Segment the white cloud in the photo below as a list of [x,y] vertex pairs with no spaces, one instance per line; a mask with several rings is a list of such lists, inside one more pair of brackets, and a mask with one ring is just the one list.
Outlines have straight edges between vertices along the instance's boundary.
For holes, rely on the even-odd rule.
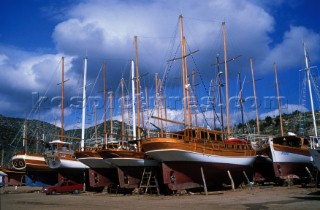
[[319,57],[318,55],[320,51],[320,34],[301,26],[291,26],[289,31],[285,32],[281,43],[277,44],[266,56],[262,63],[259,63],[260,69],[264,69],[269,66],[269,70],[274,62],[276,62],[278,67],[279,71],[281,71],[294,68],[294,69],[298,69],[304,66],[303,47],[303,42],[305,42],[309,52],[312,56],[312,61],[318,61]]
[[[112,1],[90,1],[77,5],[70,10],[68,14],[69,19],[62,22],[56,26],[53,37],[59,50],[65,53],[72,54],[83,54],[86,50],[90,56],[104,56],[104,58],[111,58],[120,57],[128,59],[133,57],[133,39],[134,35],[140,36],[139,45],[142,48],[138,51],[144,62],[148,63],[148,71],[159,71],[162,63],[169,58],[163,58],[170,45],[170,39],[161,39],[158,37],[171,37],[178,22],[178,17],[181,11],[185,17],[184,22],[184,30],[189,44],[193,50],[200,49],[199,56],[210,57],[204,54],[213,50],[215,54],[222,49],[221,22],[226,20],[227,24],[230,49],[231,54],[235,54],[233,47],[235,47],[237,52],[246,53],[258,52],[265,55],[268,51],[267,44],[271,41],[267,34],[273,31],[274,21],[272,17],[264,9],[244,0],[235,2],[227,1],[205,1],[201,3],[194,1],[154,1],[139,3],[134,2]],[[179,45],[179,39],[175,42]],[[154,37],[149,39],[145,37]],[[247,46],[256,46],[251,48]]]
[[2,54],[0,54],[0,65],[3,65],[8,59],[8,57],[6,55]]
[[[155,72],[160,72],[160,78],[167,60],[171,58],[168,51],[177,51],[179,43],[179,33],[175,34],[175,29],[178,23],[178,16],[182,13],[184,17],[184,30],[190,50],[199,50],[195,57],[203,68],[201,71],[212,76],[212,72],[208,70],[212,64],[216,53],[222,54],[223,45],[222,40],[221,22],[225,20],[227,25],[227,36],[228,56],[233,57],[241,53],[240,66],[237,62],[237,72],[249,68],[249,57],[253,55],[256,71],[261,72],[272,67],[273,62],[277,62],[279,71],[284,71],[291,68],[300,69],[302,60],[302,41],[306,42],[312,61],[319,62],[320,44],[320,34],[305,27],[292,25],[283,35],[275,32],[276,21],[272,15],[270,8],[276,8],[286,1],[257,2],[250,0],[228,1],[213,0],[203,1],[192,0],[186,1],[181,0],[175,1],[168,0],[158,1],[129,1],[111,0],[107,1],[91,0],[71,5],[60,18],[61,22],[57,24],[52,33],[53,40],[56,45],[57,52],[53,54],[42,54],[19,49],[12,47],[6,47],[0,46],[2,54],[0,56],[0,83],[4,86],[11,89],[11,92],[23,94],[27,92],[45,90],[52,76],[52,72],[57,69],[62,55],[66,55],[66,77],[71,79],[68,83],[69,88],[74,89],[77,84],[74,78],[80,76],[74,71],[76,60],[86,54],[89,58],[93,57],[100,61],[104,59],[129,59],[134,57],[133,39],[134,35],[138,35],[139,49],[139,63],[151,76]],[[108,75],[112,75],[112,81],[118,80],[122,66],[108,69]],[[182,120],[180,111],[168,110],[168,118],[178,121]],[[283,37],[276,44],[271,36],[278,36]],[[171,36],[177,36],[173,47]],[[187,64],[192,65],[192,61]],[[173,82],[175,86],[178,82]],[[249,116],[254,116],[252,112]]]
[[[295,111],[306,112],[309,110],[305,107],[301,105],[292,104],[288,104],[286,105],[281,107],[281,109],[282,113],[287,114],[289,114]],[[277,109],[272,111],[264,113],[263,113],[259,115],[259,119],[266,119],[264,118],[268,116],[272,117],[275,117],[279,115],[279,110]]]
[[[8,55],[1,55],[5,58],[5,62],[0,63],[0,71],[1,75],[0,82],[1,84],[11,88],[12,91],[44,91],[51,81],[49,81],[53,79],[54,73],[58,74],[57,70],[61,69],[59,64],[63,55],[59,54],[49,54],[37,55],[33,53],[28,53],[27,51],[23,51],[15,49],[8,49],[12,52],[18,54],[23,54],[25,55],[24,59],[20,60],[15,58],[12,54]],[[71,63],[74,58],[72,57],[67,58],[69,59],[65,59],[65,71],[68,75],[68,71],[73,67]]]

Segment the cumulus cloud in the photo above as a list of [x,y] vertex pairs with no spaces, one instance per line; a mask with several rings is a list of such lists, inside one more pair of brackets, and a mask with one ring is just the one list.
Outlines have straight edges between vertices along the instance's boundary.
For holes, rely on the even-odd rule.
[[304,59],[303,56],[303,43],[305,43],[310,54],[312,54],[312,61],[318,61],[319,57],[318,55],[320,51],[320,34],[301,26],[290,26],[289,31],[286,31],[284,35],[281,43],[277,44],[274,48],[270,49],[270,52],[266,56],[264,60],[259,65],[260,69],[264,69],[267,65],[271,66],[275,61],[280,71],[286,70],[294,68],[297,69],[301,67],[301,63],[303,64]]
[[[135,58],[135,51],[133,43],[133,36],[138,35],[139,57],[139,70],[143,73],[149,72],[150,76],[147,80],[148,84],[153,83],[154,73],[159,72],[160,78],[164,78],[163,74],[168,60],[180,56],[179,45],[178,17],[181,13],[184,17],[184,30],[188,45],[188,51],[199,50],[192,59],[188,58],[189,69],[197,69],[204,75],[197,80],[208,85],[213,76],[213,65],[217,53],[223,56],[223,44],[221,22],[226,21],[228,57],[242,55],[231,68],[245,72],[249,68],[249,57],[253,56],[257,73],[264,73],[276,61],[279,71],[286,71],[291,68],[299,69],[301,65],[302,49],[302,42],[306,42],[308,50],[314,62],[319,61],[320,47],[320,34],[304,26],[293,25],[283,34],[277,34],[275,28],[277,21],[270,11],[286,3],[283,1],[269,1],[259,2],[250,0],[228,1],[200,1],[193,0],[185,1],[181,0],[175,1],[168,0],[158,1],[127,1],[113,0],[107,1],[95,0],[89,1],[85,0],[71,5],[59,11],[59,22],[52,32],[52,39],[55,45],[56,53],[44,54],[1,45],[0,64],[2,76],[0,82],[4,88],[1,92],[1,100],[8,102],[2,104],[1,110],[8,110],[8,103],[15,103],[17,108],[22,101],[27,101],[31,91],[45,91],[52,76],[51,72],[56,70],[62,55],[66,55],[66,78],[70,78],[68,85],[73,92],[78,85],[75,79],[81,75],[82,64],[81,60],[86,54],[89,58],[88,80],[94,80],[102,62],[107,60],[108,70],[108,88],[115,89],[123,75],[129,74],[128,67],[124,64],[127,60]],[[181,122],[179,111],[170,110],[167,117]],[[173,67],[178,69],[175,73],[173,80],[179,75],[181,65],[178,60]],[[175,87],[181,84],[175,80],[169,84]],[[11,97],[7,92],[15,94],[19,99]],[[277,42],[273,41],[274,36],[281,37]],[[109,61],[110,60],[126,60],[122,62]],[[231,83],[230,88],[236,88]]]

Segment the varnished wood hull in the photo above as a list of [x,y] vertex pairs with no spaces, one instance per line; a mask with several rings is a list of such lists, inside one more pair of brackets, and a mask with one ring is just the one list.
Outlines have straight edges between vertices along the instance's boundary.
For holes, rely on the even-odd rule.
[[49,171],[53,170],[46,164],[43,154],[15,154],[12,158],[12,164],[14,169],[22,171]]
[[205,180],[208,186],[227,184],[231,183],[227,171],[229,171],[236,184],[246,181],[243,172],[245,171],[248,176],[252,179],[253,165],[256,158],[256,151],[251,149],[249,145],[241,145],[225,144],[221,142],[202,143],[196,142],[185,142],[181,140],[170,138],[152,138],[142,142],[142,148],[146,154],[162,163],[163,183],[167,185],[172,190],[179,190],[199,187],[203,185],[203,181],[201,173],[201,168],[203,171]]

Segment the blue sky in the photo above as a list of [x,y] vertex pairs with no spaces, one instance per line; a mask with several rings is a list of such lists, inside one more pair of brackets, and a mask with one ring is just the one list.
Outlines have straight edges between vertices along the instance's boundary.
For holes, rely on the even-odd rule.
[[[253,56],[257,93],[260,103],[259,113],[262,119],[267,115],[276,114],[276,105],[269,107],[265,105],[267,99],[276,96],[273,62],[277,63],[280,91],[285,112],[310,109],[309,103],[302,107],[299,103],[299,85],[301,77],[299,70],[304,68],[304,63],[302,43],[306,43],[312,65],[318,65],[320,58],[320,30],[318,9],[320,4],[316,0],[306,1],[292,0],[288,1],[218,0],[188,0],[184,1],[158,0],[151,1],[89,0],[78,1],[72,0],[28,0],[2,0],[0,10],[1,21],[0,36],[0,114],[7,116],[37,118],[59,124],[59,111],[53,105],[40,109],[40,113],[31,113],[32,105],[36,99],[36,92],[51,99],[59,95],[59,63],[62,56],[66,59],[66,97],[69,101],[66,111],[66,120],[69,129],[79,122],[79,111],[70,110],[70,97],[81,96],[82,70],[83,57],[87,55],[89,60],[88,69],[89,95],[101,97],[102,79],[100,70],[103,62],[107,62],[107,86],[119,100],[119,85],[122,75],[128,81],[130,73],[129,60],[134,58],[133,36],[138,35],[139,51],[139,73],[147,75],[141,79],[142,91],[148,86],[150,95],[154,94],[154,76],[156,72],[163,80],[165,69],[170,70],[166,88],[166,97],[179,95],[175,78],[179,77],[181,64],[176,62],[169,69],[167,61],[173,57],[178,45],[177,24],[180,13],[184,16],[185,34],[190,51],[200,50],[192,58],[188,59],[189,71],[195,69],[201,75],[196,78],[199,83],[197,93],[200,102],[204,102],[211,79],[216,79],[214,64],[217,52],[221,55],[220,60],[223,60],[223,45],[221,23],[226,20],[228,57],[242,56],[229,64],[229,95],[236,96],[238,91],[237,74],[241,71],[241,77],[245,78],[244,87],[244,96],[249,98],[253,96],[249,58]],[[174,109],[170,106],[168,117],[180,121],[179,106]],[[248,100],[246,108],[247,119],[252,119],[254,112]],[[238,121],[237,109],[232,109],[233,122]],[[92,111],[90,115],[87,124],[92,126]],[[170,99],[167,104],[174,104],[176,100]],[[114,115],[119,116],[119,112],[114,111]],[[98,118],[102,119],[101,109]]]

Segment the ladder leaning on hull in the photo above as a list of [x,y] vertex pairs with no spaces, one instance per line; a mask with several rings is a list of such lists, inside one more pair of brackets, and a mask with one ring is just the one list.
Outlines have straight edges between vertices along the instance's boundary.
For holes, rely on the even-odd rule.
[[157,179],[155,172],[152,167],[145,167],[143,172],[139,188],[139,192],[144,194],[156,192],[153,190],[156,190],[157,195],[160,195],[160,192]]

